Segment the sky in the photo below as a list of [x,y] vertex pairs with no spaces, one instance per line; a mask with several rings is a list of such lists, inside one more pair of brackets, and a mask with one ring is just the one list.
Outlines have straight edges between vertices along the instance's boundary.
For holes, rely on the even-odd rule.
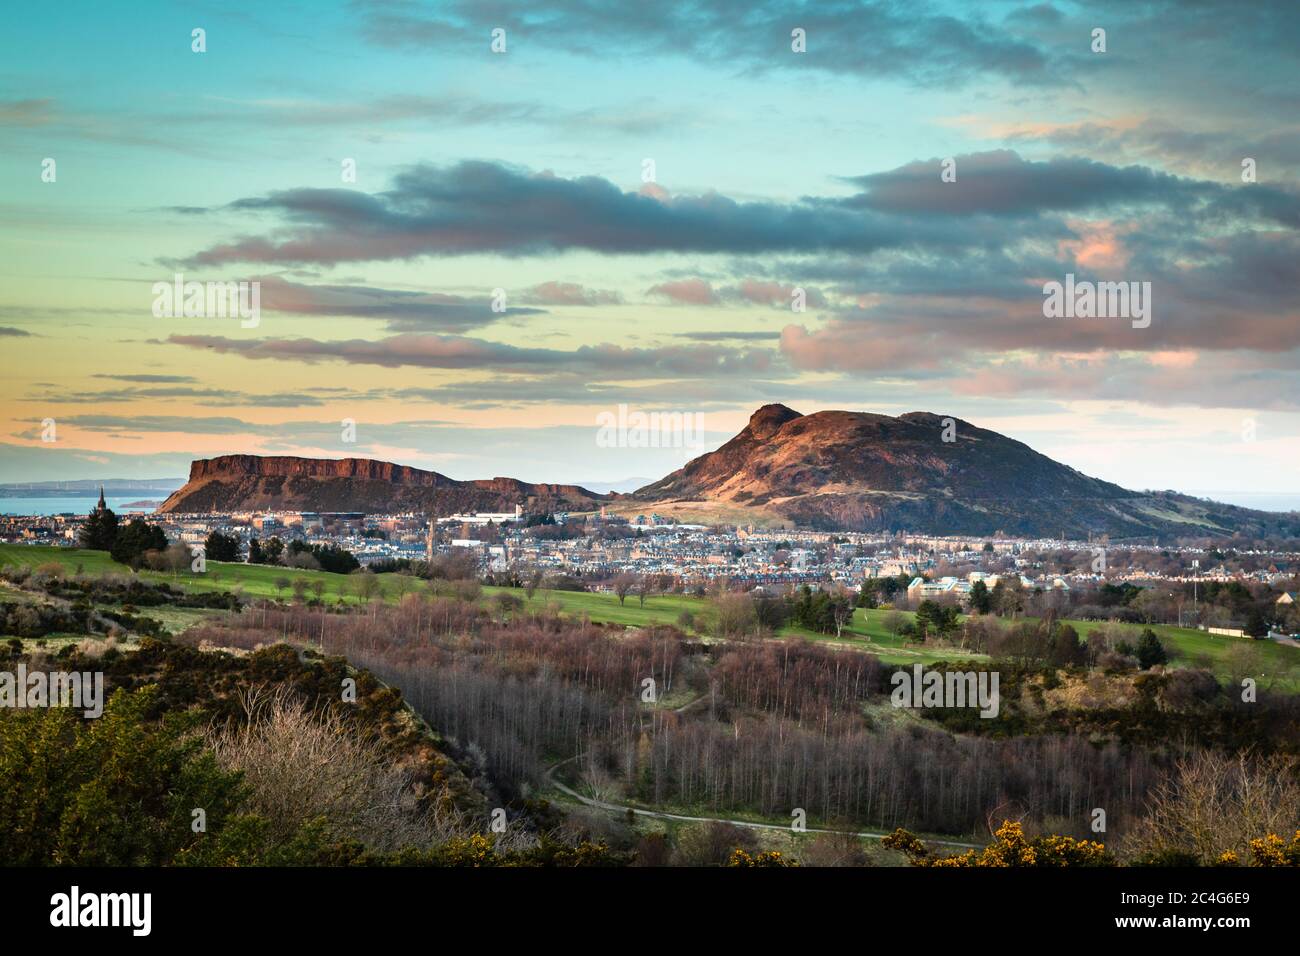
[[[500,476],[601,486],[655,479],[734,435],[758,406],[779,401],[799,410],[930,411],[1004,433],[1086,473],[1137,489],[1172,489],[1240,501],[1300,484],[1300,4],[1228,2],[960,3],[730,2],[699,4],[412,2],[235,3],[25,4],[7,9],[0,48],[0,482],[186,476],[191,459],[234,453],[383,458],[465,479]],[[1150,321],[1045,315],[1045,284],[1150,282]],[[258,283],[259,319],[158,310],[158,287],[181,281]],[[698,431],[644,449],[602,439],[600,425],[620,409],[690,416]]]

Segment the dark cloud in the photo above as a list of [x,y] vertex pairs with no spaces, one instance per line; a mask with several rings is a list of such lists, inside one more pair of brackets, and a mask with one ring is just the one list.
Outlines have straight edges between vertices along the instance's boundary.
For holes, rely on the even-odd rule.
[[756,341],[779,340],[782,333],[778,331],[730,330],[724,331],[698,331],[678,333],[676,337],[699,342],[736,341]]
[[33,334],[25,330],[12,327],[6,327],[0,326],[0,337],[31,337]]
[[[484,161],[464,162],[449,167],[417,166],[398,174],[390,191],[373,195],[345,189],[296,189],[234,201],[233,209],[277,213],[288,225],[268,237],[249,237],[199,252],[190,263],[209,266],[241,261],[318,264],[486,253],[517,256],[587,250],[605,254],[692,253],[876,254],[890,252],[941,254],[1076,238],[1065,214],[1114,213],[1137,208],[1177,213],[1186,223],[1217,224],[1236,218],[1295,227],[1300,226],[1300,196],[1291,190],[1259,184],[1239,187],[1177,177],[1138,166],[1119,168],[1084,159],[1024,160],[1011,150],[957,156],[957,182],[941,182],[938,160],[912,163],[891,171],[850,179],[864,191],[850,197],[807,197],[794,202],[739,202],[717,194],[671,196],[626,192],[600,177],[563,178]],[[387,292],[385,306],[391,310],[401,295]],[[359,290],[338,290],[354,298]]]
[[[963,85],[993,76],[1019,84],[1054,86],[1066,81],[1063,74],[1073,57],[1065,50],[1046,48],[972,12],[954,15],[938,4],[915,2],[906,5],[858,0],[716,0],[706,3],[648,5],[596,0],[559,0],[541,7],[520,3],[483,4],[473,0],[431,4],[376,0],[356,4],[362,15],[365,35],[376,44],[415,51],[487,49],[492,28],[504,27],[514,50],[536,48],[605,58],[615,49],[620,58],[641,55],[669,55],[751,72],[804,71],[886,78],[919,84]],[[808,53],[796,54],[791,51],[791,30],[797,27],[806,30]]]
[[542,314],[542,309],[507,306],[500,312],[494,312],[490,289],[477,297],[349,285],[314,285],[294,283],[278,276],[260,276],[262,308],[270,311],[319,316],[343,316],[384,320],[391,331],[402,332],[436,331],[445,332],[462,332],[485,326],[503,318]]
[[520,373],[562,369],[570,372],[612,376],[745,375],[766,371],[772,364],[771,350],[740,350],[711,346],[680,346],[651,349],[626,348],[607,344],[580,347],[572,351],[523,347],[456,336],[403,334],[376,341],[365,340],[323,341],[306,338],[253,340],[201,335],[171,335],[166,343],[253,358],[314,362],[328,360],[392,367],[404,366],[447,369],[478,369]]
[[188,383],[196,381],[192,376],[182,375],[156,374],[143,373],[135,374],[121,374],[99,373],[92,377],[97,378],[136,383],[154,383],[158,384],[171,383]]
[[845,251],[862,254],[881,249],[923,246],[944,250],[994,239],[981,230],[875,213],[839,199],[807,198],[793,203],[739,202],[717,194],[663,197],[624,191],[601,177],[565,178],[490,162],[472,161],[445,167],[420,165],[400,173],[387,193],[369,194],[343,189],[294,189],[236,201],[230,206],[243,212],[272,212],[287,221],[288,227],[272,237],[250,237],[210,248],[190,258],[193,265],[217,265],[231,262],[330,263],[490,253],[512,256],[537,255],[580,249],[609,254],[640,254],[660,252],[728,253]]

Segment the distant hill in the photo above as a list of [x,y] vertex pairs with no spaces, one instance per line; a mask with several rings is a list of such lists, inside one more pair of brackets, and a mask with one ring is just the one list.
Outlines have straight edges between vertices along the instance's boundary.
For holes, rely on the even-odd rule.
[[474,511],[550,510],[591,511],[607,503],[617,512],[658,511],[688,520],[792,524],[811,529],[920,532],[1079,538],[1108,534],[1112,540],[1178,536],[1300,536],[1300,515],[1259,511],[1169,492],[1137,492],[1091,477],[1040,454],[1019,441],[954,418],[919,411],[896,417],[861,412],[827,411],[806,415],[777,403],[757,409],[746,427],[726,444],[629,495],[596,492],[578,485],[532,484],[509,478],[458,481],[435,472],[369,459],[319,459],[233,455],[194,461],[188,482],[164,501],[161,513],[259,510],[452,513]]
[[536,509],[592,509],[607,497],[574,485],[532,484],[509,478],[458,481],[437,473],[370,459],[320,459],[232,455],[193,461],[189,481],[165,500],[158,511],[189,513],[221,511],[266,510],[385,513],[410,511],[446,514],[477,511],[512,511],[517,503]]
[[13,483],[0,484],[0,497],[83,497],[88,494],[97,494],[102,486],[106,494],[118,496],[126,494],[169,494],[184,485],[184,478],[162,478],[158,479],[94,479]]
[[[783,519],[804,527],[863,531],[896,530],[1051,537],[1105,534],[1118,539],[1163,535],[1300,534],[1298,516],[1256,511],[1169,492],[1135,492],[1089,476],[1038,453],[1022,443],[958,419],[917,411],[896,417],[861,412],[827,411],[806,415],[776,403],[759,408],[742,431],[716,451],[700,456],[666,477],[634,492],[633,498],[649,502],[706,502],[750,511],[757,516]],[[951,442],[943,441],[947,420],[952,422]]]

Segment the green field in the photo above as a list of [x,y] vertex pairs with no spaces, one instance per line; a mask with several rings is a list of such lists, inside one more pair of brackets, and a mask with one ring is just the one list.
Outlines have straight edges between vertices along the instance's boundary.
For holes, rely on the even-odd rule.
[[[1271,642],[1215,636],[1194,629],[1155,624],[1151,627],[1174,654],[1174,666],[1194,666],[1204,663],[1220,677],[1260,674],[1270,677],[1277,685],[1300,691],[1300,649]],[[534,609],[550,605],[569,615],[585,615],[595,622],[631,626],[676,624],[684,611],[693,615],[698,633],[707,633],[712,611],[707,600],[688,595],[660,594],[646,598],[643,607],[638,597],[630,594],[622,604],[614,594],[539,589],[530,602],[522,589],[484,587],[485,598],[500,592],[513,593]],[[292,588],[277,588],[276,581],[322,582],[324,601],[357,604],[355,577],[273,566],[208,562],[206,574],[141,571],[140,577],[198,590],[233,590],[247,597],[289,599]],[[928,663],[938,660],[986,659],[961,648],[911,644],[885,628],[886,610],[858,609],[840,639],[791,626],[783,629],[780,636],[804,638],[825,643],[847,645],[876,654],[887,663]],[[70,573],[80,567],[87,573],[131,574],[130,569],[111,560],[106,553],[76,549],[0,544],[0,564],[23,564],[35,567],[56,561]],[[404,593],[423,591],[424,583],[402,575],[380,575],[385,601],[394,602]],[[1105,623],[1067,620],[1083,637]],[[1143,626],[1123,625],[1135,642]]]

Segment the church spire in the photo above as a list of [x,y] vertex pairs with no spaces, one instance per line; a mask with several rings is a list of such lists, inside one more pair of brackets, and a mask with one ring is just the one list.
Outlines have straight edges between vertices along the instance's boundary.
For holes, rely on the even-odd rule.
[[101,484],[100,494],[97,506],[97,510],[101,512],[106,511],[107,508],[104,491],[104,486]]

